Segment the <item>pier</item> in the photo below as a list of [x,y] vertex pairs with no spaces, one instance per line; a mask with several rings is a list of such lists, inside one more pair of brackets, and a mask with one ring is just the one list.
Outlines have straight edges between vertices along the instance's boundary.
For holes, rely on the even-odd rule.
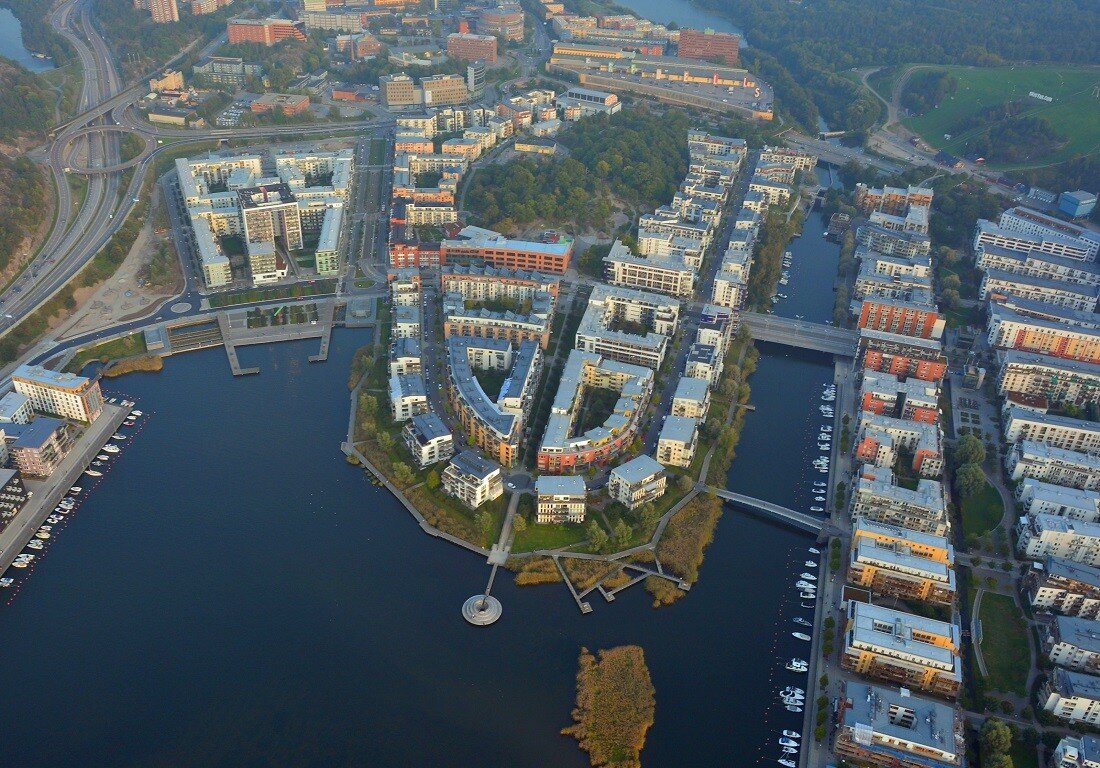
[[752,312],[746,312],[740,315],[756,340],[813,350],[844,357],[855,357],[858,347],[859,335],[857,331],[824,324]]
[[127,407],[105,404],[101,416],[86,429],[54,473],[44,480],[25,479],[26,488],[34,494],[0,534],[0,573],[5,572],[71,487],[79,483],[84,471],[126,419],[131,409]]

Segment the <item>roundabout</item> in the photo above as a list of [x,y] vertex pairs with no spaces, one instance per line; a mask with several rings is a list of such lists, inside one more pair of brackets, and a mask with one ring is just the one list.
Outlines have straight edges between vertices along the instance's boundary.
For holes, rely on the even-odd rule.
[[[151,136],[142,133],[134,129],[116,125],[99,125],[86,127],[67,135],[62,155],[65,159],[67,172],[85,175],[104,175],[125,170],[136,166],[149,156],[156,148],[156,140]],[[72,158],[77,140],[84,137],[110,133],[138,136],[144,141],[144,149],[133,158],[111,166],[92,167],[75,163]]]

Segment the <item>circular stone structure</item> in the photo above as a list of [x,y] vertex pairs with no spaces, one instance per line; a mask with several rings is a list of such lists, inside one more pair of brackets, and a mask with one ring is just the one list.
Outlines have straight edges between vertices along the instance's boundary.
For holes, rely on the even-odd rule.
[[178,314],[188,311],[192,309],[192,305],[187,302],[178,302],[172,305],[171,305],[170,309],[173,313]]
[[471,624],[479,626],[487,626],[497,621],[502,616],[502,605],[499,600],[491,595],[478,594],[469,598],[463,605],[462,610],[463,617]]

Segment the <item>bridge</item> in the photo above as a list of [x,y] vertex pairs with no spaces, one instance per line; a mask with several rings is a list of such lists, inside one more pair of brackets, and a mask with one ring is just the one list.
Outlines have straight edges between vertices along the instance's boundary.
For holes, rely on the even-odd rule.
[[[67,133],[62,153],[65,158],[67,172],[89,176],[94,175],[105,175],[124,170],[138,165],[156,150],[157,146],[155,139],[134,129],[118,125],[92,125]],[[82,165],[75,160],[75,143],[80,137],[105,134],[107,133],[138,136],[144,143],[142,150],[134,157],[116,164],[92,167]]]
[[836,529],[833,525],[826,520],[809,515],[777,504],[712,486],[705,486],[705,491],[730,502],[751,508],[817,534],[833,535]]
[[752,312],[746,312],[741,315],[742,319],[751,331],[754,339],[823,352],[844,357],[855,357],[858,345],[859,335],[857,331],[807,321]]

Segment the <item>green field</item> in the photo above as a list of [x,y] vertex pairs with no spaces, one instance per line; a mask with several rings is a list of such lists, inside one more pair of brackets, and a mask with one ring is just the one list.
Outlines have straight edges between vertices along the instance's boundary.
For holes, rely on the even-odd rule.
[[984,535],[998,526],[1004,515],[1004,507],[999,493],[988,481],[982,491],[974,496],[964,499],[961,503],[963,530],[965,535]]
[[986,681],[991,689],[1023,695],[1027,694],[1026,687],[1030,664],[1030,650],[1027,637],[1028,627],[1011,597],[987,592],[981,597],[980,616],[982,624],[982,636],[981,651],[990,676]]
[[[1068,143],[1059,151],[1043,159],[1041,164],[1055,163],[1096,151],[1100,146],[1100,99],[1094,95],[1094,89],[1100,85],[1100,68],[1047,65],[1035,66],[1007,66],[992,68],[978,68],[954,66],[938,68],[948,70],[958,81],[957,93],[928,113],[902,121],[904,125],[919,134],[932,146],[952,152],[960,152],[967,135],[952,135],[951,141],[944,138],[959,123],[982,109],[1018,100],[1034,106],[1026,115],[1046,118],[1057,131],[1068,138]],[[1031,90],[1052,97],[1054,102],[1048,103],[1029,97]]]

